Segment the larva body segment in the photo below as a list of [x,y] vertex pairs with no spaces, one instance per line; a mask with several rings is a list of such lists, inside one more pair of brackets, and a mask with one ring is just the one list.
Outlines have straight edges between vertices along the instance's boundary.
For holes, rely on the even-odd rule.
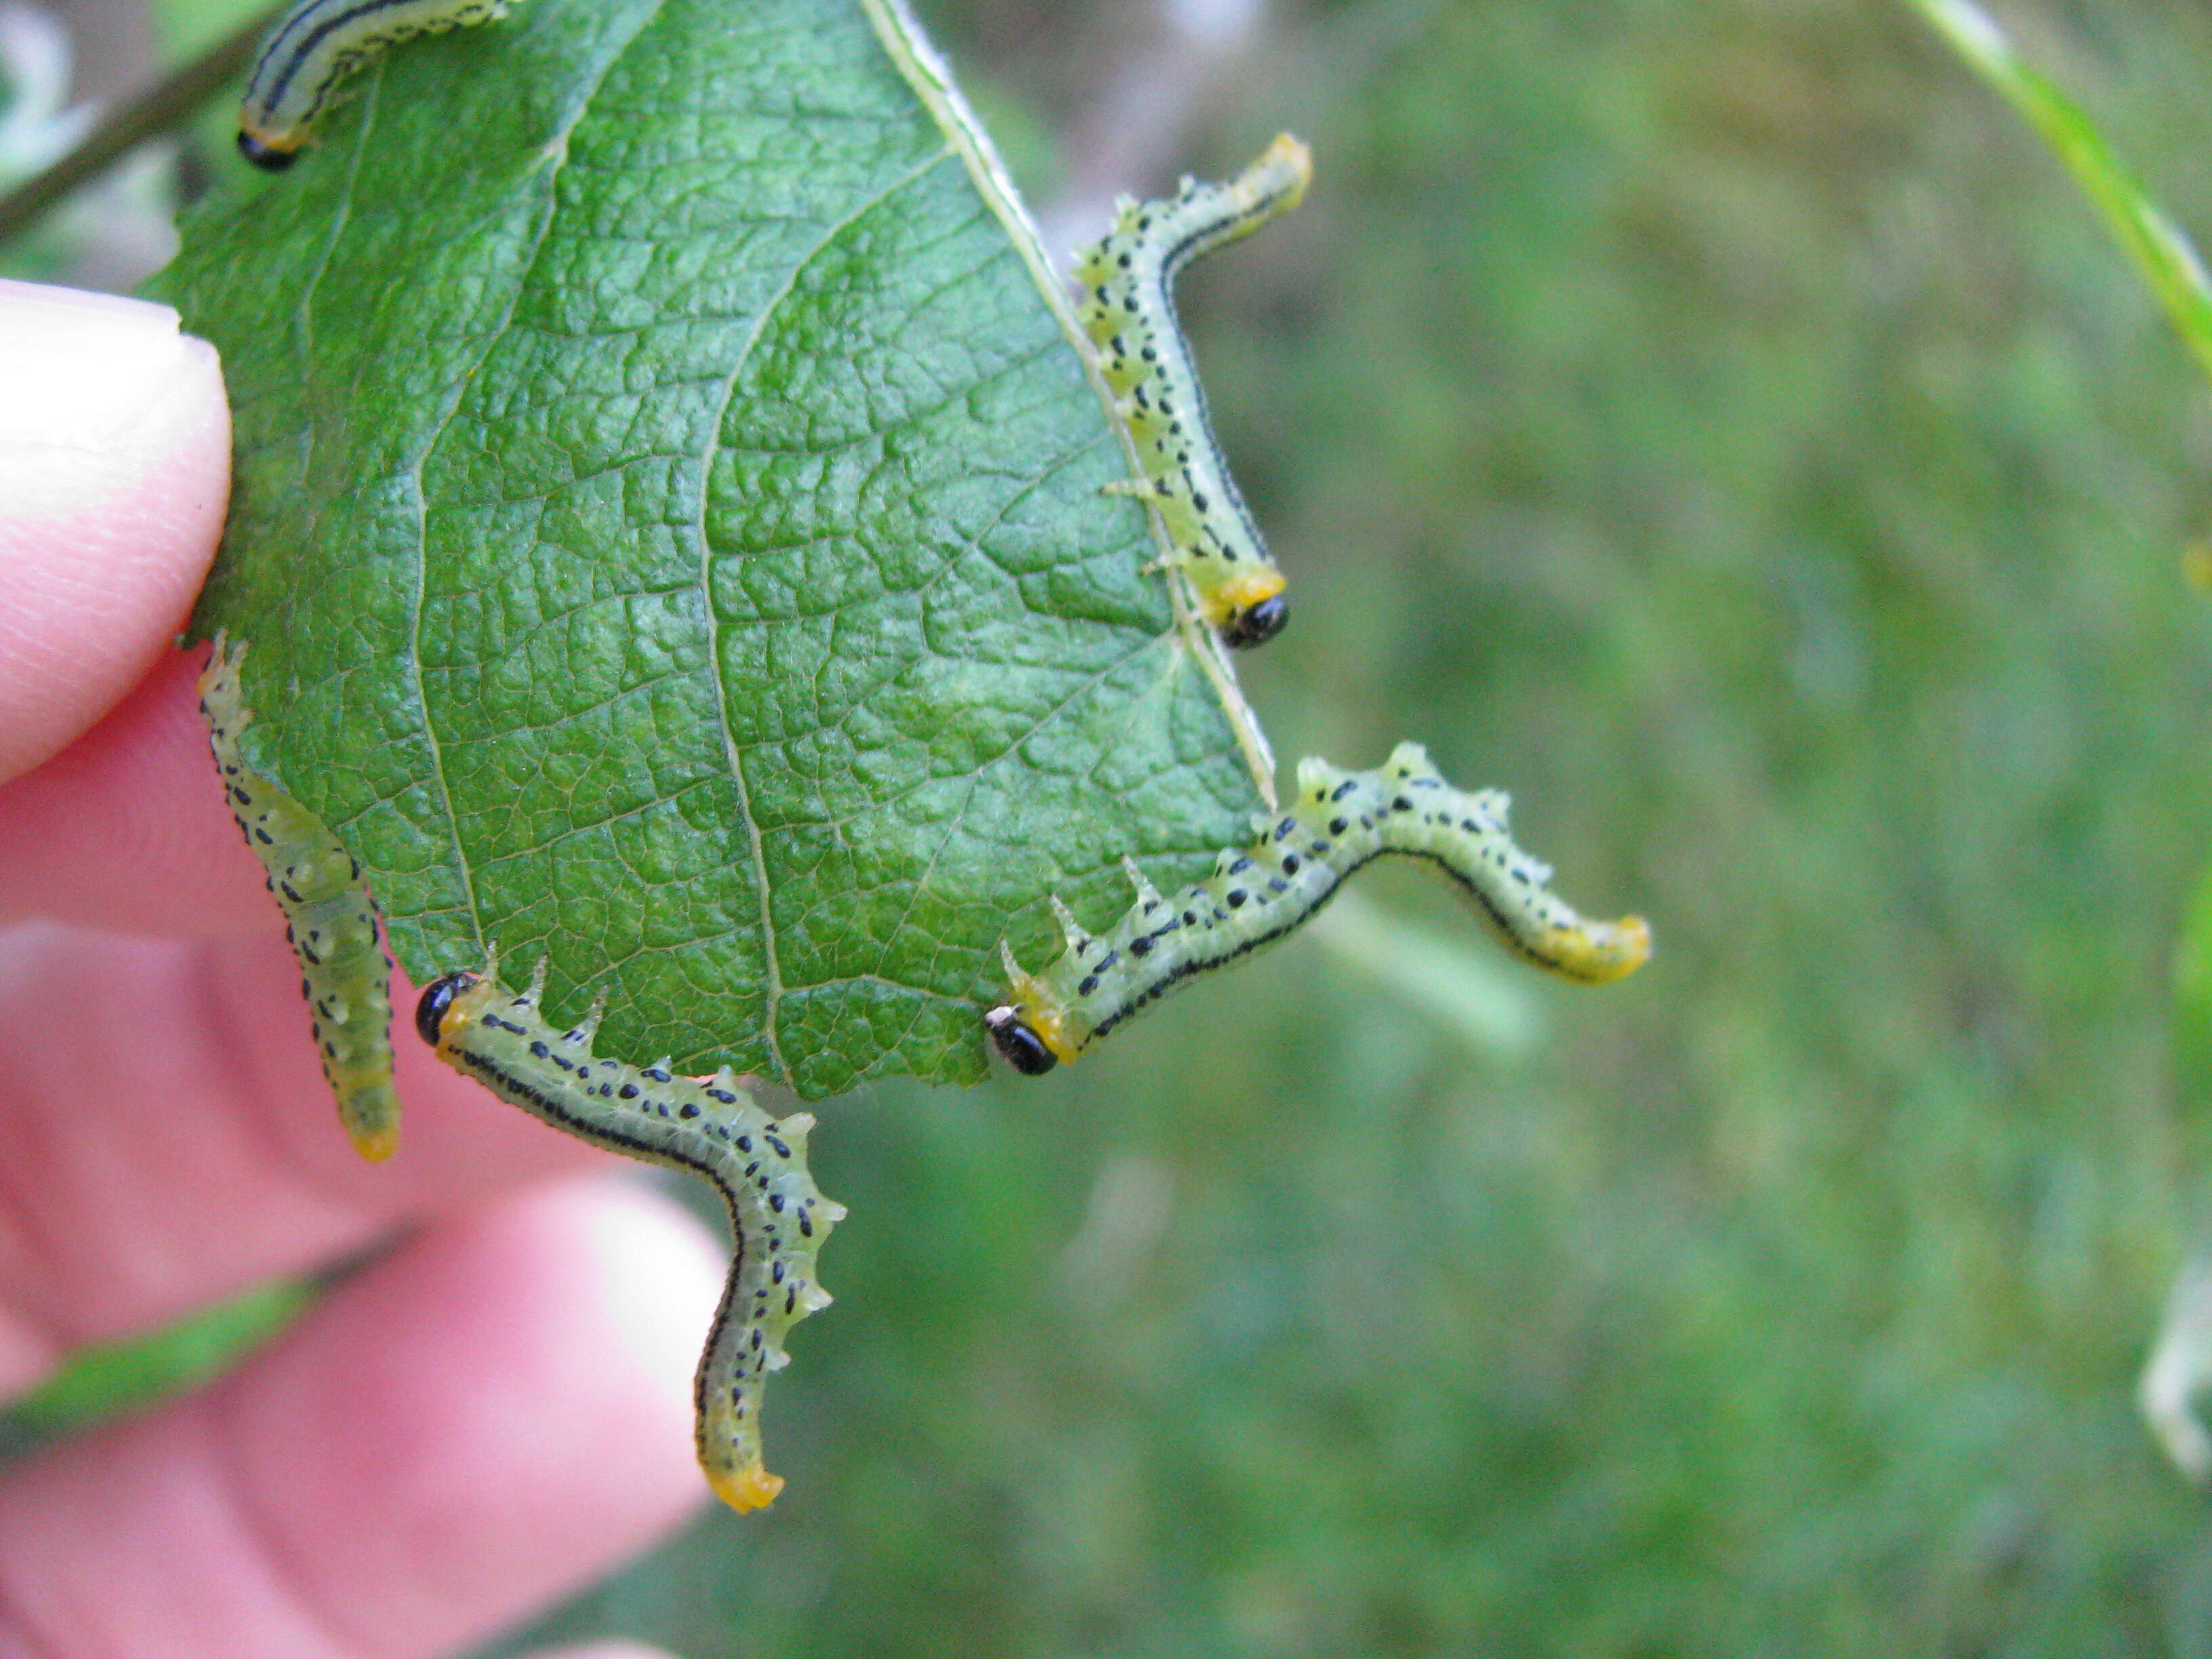
[[1150,501],[1163,517],[1176,563],[1190,581],[1206,617],[1227,643],[1241,648],[1259,644],[1279,631],[1287,616],[1284,577],[1273,563],[1212,431],[1206,399],[1173,304],[1174,279],[1189,260],[1248,234],[1300,202],[1310,177],[1310,152],[1286,133],[1238,177],[1226,184],[1202,184],[1187,177],[1171,199],[1142,203],[1122,198],[1109,235],[1078,253],[1077,274],[1085,292],[1079,315],[1137,450],[1143,477],[1110,488]]
[[395,44],[414,38],[487,21],[504,15],[507,0],[301,0],[270,31],[252,67],[241,108],[239,147],[248,160],[270,171],[282,170],[295,161],[313,125],[348,76]]
[[1040,974],[1025,973],[1002,944],[1011,994],[985,1016],[988,1034],[1009,1062],[1030,1075],[1048,1071],[1191,975],[1265,947],[1310,919],[1357,868],[1386,853],[1422,857],[1438,864],[1469,893],[1503,941],[1529,962],[1569,979],[1595,985],[1626,976],[1649,958],[1651,934],[1642,917],[1588,921],[1550,890],[1551,870],[1516,846],[1507,827],[1508,797],[1497,790],[1465,793],[1447,784],[1419,744],[1401,743],[1378,770],[1349,774],[1315,757],[1300,762],[1296,802],[1278,818],[1255,820],[1260,837],[1248,848],[1223,851],[1212,874],[1170,898],[1156,892],[1131,864],[1138,901],[1109,930],[1088,935],[1055,899],[1067,949]]
[[817,1255],[831,1226],[847,1212],[817,1189],[805,1160],[813,1116],[803,1112],[778,1121],[760,1109],[726,1068],[708,1082],[672,1075],[665,1061],[641,1068],[592,1053],[599,1010],[566,1033],[547,1024],[538,1008],[544,963],[531,989],[518,996],[499,987],[495,968],[447,975],[425,989],[416,1009],[417,1030],[447,1063],[538,1118],[603,1147],[703,1177],[718,1189],[730,1212],[735,1240],[732,1266],[695,1382],[696,1445],[701,1466],[717,1496],[739,1513],[767,1506],[784,1484],[763,1467],[759,1415],[767,1375],[788,1363],[782,1340],[792,1324],[831,1301],[816,1279]]
[[345,1129],[363,1158],[380,1162],[396,1149],[400,1107],[392,1082],[389,983],[392,964],[379,942],[377,912],[357,862],[316,816],[245,763],[237,738],[252,717],[242,702],[238,672],[247,648],[219,635],[198,684],[200,705],[228,803],[247,844],[264,865],[268,888],[286,915],[288,938],[299,958],[315,1042]]

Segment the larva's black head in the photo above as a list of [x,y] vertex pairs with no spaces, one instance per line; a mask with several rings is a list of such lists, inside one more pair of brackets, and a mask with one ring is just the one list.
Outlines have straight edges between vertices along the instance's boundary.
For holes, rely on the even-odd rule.
[[1288,618],[1288,601],[1279,593],[1231,614],[1220,630],[1224,641],[1236,649],[1248,649],[1267,641],[1279,633]]
[[986,1015],[987,1030],[997,1050],[1016,1070],[1025,1075],[1041,1076],[1053,1070],[1058,1061],[1041,1036],[1022,1018],[1018,1010],[1009,1006],[992,1008]]
[[477,983],[477,975],[459,970],[438,978],[423,990],[416,1010],[416,1026],[423,1041],[434,1048],[439,1041],[443,1017],[455,997]]
[[277,172],[289,168],[299,158],[299,150],[290,148],[279,148],[259,138],[251,132],[240,131],[236,142],[241,153],[249,161],[265,170]]

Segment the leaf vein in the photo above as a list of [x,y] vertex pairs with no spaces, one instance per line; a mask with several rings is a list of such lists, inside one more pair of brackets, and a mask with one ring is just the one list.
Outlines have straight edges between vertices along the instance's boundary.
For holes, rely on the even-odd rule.
[[747,830],[750,858],[757,890],[766,986],[761,1036],[779,1079],[788,1083],[793,1074],[781,1051],[776,1029],[783,989],[770,887],[761,830],[754,815],[740,748],[736,739],[720,656],[720,620],[713,596],[712,572],[713,546],[706,525],[712,468],[724,422],[748,363],[773,318],[794,291],[803,272],[860,219],[950,157],[949,147],[934,151],[840,216],[792,265],[775,290],[764,300],[738,351],[714,406],[698,459],[697,495],[693,526],[700,556],[700,594],[707,635],[707,664],[738,810]]
[[416,457],[404,472],[416,509],[416,568],[406,659],[423,734],[430,750],[430,769],[448,824],[472,930],[480,953],[489,956],[480,903],[422,673],[422,635],[428,575],[428,513],[424,478],[432,459],[449,430],[477,374],[510,331],[546,247],[559,210],[558,179],[570,155],[569,140],[614,68],[661,9],[662,0],[653,0],[609,53],[558,128],[542,179],[545,204],[526,257],[522,260],[504,312],[466,373],[453,377],[453,389]]

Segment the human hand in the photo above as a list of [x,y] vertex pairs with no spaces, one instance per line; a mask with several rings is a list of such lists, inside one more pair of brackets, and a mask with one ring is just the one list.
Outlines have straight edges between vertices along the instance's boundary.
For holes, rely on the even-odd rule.
[[400,1031],[396,1075],[407,1114],[398,1158],[374,1169],[354,1158],[319,1073],[281,921],[221,799],[192,690],[202,654],[172,648],[217,542],[228,494],[229,428],[216,355],[161,307],[0,281],[0,1401],[28,1390],[76,1346],[148,1330],[227,1294],[404,1239],[319,1303],[293,1330],[208,1389],[0,1468],[0,1659],[391,1659],[452,1653],[605,1571],[678,1523],[706,1495],[691,1455],[689,1376],[720,1287],[722,1261],[704,1230],[668,1201],[445,1069]]

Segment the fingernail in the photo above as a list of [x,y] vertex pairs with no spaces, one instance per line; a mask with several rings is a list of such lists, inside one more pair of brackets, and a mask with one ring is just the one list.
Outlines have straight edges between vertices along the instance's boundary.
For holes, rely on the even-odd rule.
[[0,446],[21,452],[108,450],[126,439],[147,420],[167,418],[165,390],[183,374],[202,374],[213,348],[180,332],[179,318],[171,308],[132,299],[0,279],[0,362],[9,367],[0,383]]
[[227,502],[230,435],[219,362],[213,346],[185,335],[173,310],[136,301],[0,279],[0,776],[14,775],[72,740],[117,701],[151,663],[188,608],[216,548]]

